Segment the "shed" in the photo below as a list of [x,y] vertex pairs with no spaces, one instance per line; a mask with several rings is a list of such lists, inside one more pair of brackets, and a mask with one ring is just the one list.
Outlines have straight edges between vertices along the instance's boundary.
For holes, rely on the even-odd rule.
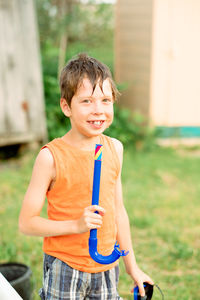
[[37,26],[35,11],[33,0],[0,0],[0,146],[24,143],[34,141],[40,141],[46,139],[46,126],[44,108],[44,103],[42,79],[40,60],[40,55]]
[[199,142],[200,132],[200,86],[199,82],[200,74],[200,2],[195,0],[117,0],[116,7],[115,57],[115,74],[117,82],[127,84],[127,88],[122,94],[121,103],[133,110],[137,110],[148,117],[150,124],[161,129],[164,137],[175,137],[192,138]]

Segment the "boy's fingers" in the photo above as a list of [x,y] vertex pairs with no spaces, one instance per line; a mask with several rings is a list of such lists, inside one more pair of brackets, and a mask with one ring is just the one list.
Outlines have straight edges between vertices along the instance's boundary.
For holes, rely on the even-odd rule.
[[150,284],[150,285],[154,285],[154,284],[153,280],[149,278],[149,279],[144,282],[146,282]]
[[93,212],[97,211],[101,214],[105,214],[105,209],[103,207],[96,205],[92,205],[87,208],[91,209],[89,210]]
[[97,217],[99,218],[91,216],[89,217],[88,218],[88,222],[91,223],[102,225],[102,217],[100,216]]
[[143,284],[139,285],[138,285],[140,296],[144,297],[145,296],[145,292]]

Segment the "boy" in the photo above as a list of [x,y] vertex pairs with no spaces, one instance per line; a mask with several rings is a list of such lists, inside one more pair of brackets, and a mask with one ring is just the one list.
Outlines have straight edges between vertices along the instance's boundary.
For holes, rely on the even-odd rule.
[[[62,71],[60,81],[61,95],[60,106],[65,116],[70,118],[71,128],[63,137],[55,139],[43,147],[37,156],[29,186],[25,196],[19,219],[19,228],[25,234],[44,237],[44,274],[43,287],[40,291],[41,299],[121,299],[117,293],[118,273],[118,262],[107,265],[98,264],[89,257],[88,242],[90,229],[98,229],[98,251],[103,255],[108,255],[112,252],[116,239],[120,245],[121,249],[129,250],[129,254],[123,258],[127,272],[139,287],[140,295],[145,296],[143,282],[154,283],[151,279],[138,268],[132,246],[128,217],[123,204],[121,181],[123,146],[118,140],[103,135],[104,130],[110,126],[113,120],[113,104],[116,98],[117,91],[110,72],[107,66],[85,54],[81,54],[76,58],[70,61]],[[103,157],[99,206],[91,206],[95,144],[103,144]],[[39,216],[45,200],[47,195],[48,205],[48,220]]]

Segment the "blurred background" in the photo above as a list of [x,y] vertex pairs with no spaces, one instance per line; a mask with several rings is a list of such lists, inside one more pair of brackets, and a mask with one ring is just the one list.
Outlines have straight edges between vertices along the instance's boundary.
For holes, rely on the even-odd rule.
[[[0,0],[0,180],[1,184],[0,203],[0,262],[20,262],[28,265],[31,269],[32,300],[40,299],[37,294],[42,282],[42,239],[23,236],[18,231],[18,216],[23,198],[30,178],[34,160],[42,144],[65,133],[70,127],[69,121],[62,114],[59,105],[59,73],[69,59],[81,52],[86,52],[109,66],[121,94],[119,101],[115,105],[115,119],[112,125],[105,133],[121,140],[125,148],[123,173],[124,199],[129,215],[134,247],[139,266],[146,272],[160,285],[169,300],[181,299],[185,300],[198,299],[200,244],[199,232],[200,228],[198,210],[199,206],[200,186],[199,164],[200,160],[200,55],[200,3],[196,0],[110,0],[104,1],[96,0]],[[133,299],[130,290],[133,285],[120,262],[121,269],[119,291],[123,299]],[[154,299],[161,299],[159,294],[155,290]],[[42,214],[46,217],[45,206]]]

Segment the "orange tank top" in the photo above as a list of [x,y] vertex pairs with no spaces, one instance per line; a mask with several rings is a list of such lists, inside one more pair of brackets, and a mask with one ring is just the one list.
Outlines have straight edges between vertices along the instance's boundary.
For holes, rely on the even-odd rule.
[[[67,144],[60,138],[56,138],[45,146],[51,151],[55,162],[56,170],[56,180],[52,189],[47,192],[48,208],[48,218],[52,220],[71,220],[80,218],[85,207],[91,205],[92,201],[93,169],[94,171],[94,151],[90,151],[80,150],[72,146]],[[111,138],[101,134],[100,138],[103,145],[103,150],[101,174],[99,205],[106,209],[106,213],[103,218],[103,224],[101,228],[97,230],[98,246],[98,252],[103,255],[109,255],[113,250],[116,239],[115,206],[115,190],[116,180],[119,174],[120,166],[118,156]],[[89,240],[89,232],[79,234],[74,234],[44,238],[43,248],[44,252],[57,258],[65,262],[73,268],[86,272],[93,273],[105,271],[115,266],[118,262],[108,265],[102,265],[96,262],[90,257],[88,244]]]

